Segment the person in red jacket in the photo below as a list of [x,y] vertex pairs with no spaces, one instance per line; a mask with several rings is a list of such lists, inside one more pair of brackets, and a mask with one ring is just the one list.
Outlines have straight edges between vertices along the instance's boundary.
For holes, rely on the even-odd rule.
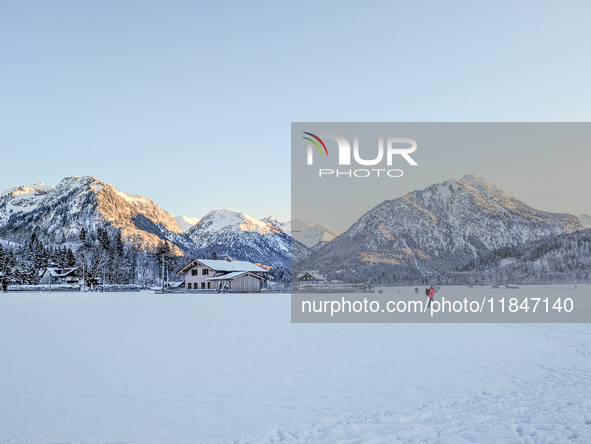
[[435,290],[433,285],[432,284],[429,290],[429,300],[427,308],[429,308],[431,307],[431,303],[433,300],[434,294],[439,290]]

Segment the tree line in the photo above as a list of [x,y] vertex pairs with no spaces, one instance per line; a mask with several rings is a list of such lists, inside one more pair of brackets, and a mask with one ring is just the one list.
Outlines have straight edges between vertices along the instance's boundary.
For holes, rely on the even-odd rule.
[[37,233],[33,232],[28,240],[20,244],[0,243],[0,283],[8,285],[36,285],[40,283],[44,271],[48,268],[76,268],[75,275],[83,280],[88,287],[98,283],[111,284],[121,284],[160,285],[164,266],[164,273],[171,281],[178,280],[174,273],[183,266],[187,259],[174,255],[168,243],[162,241],[154,253],[139,251],[122,239],[121,230],[110,230],[99,227],[94,230],[81,229],[78,242],[67,242],[64,236],[57,245],[42,241]]
[[[396,265],[380,263],[376,264],[367,264],[360,260],[355,261],[344,253],[331,263],[327,261],[317,268],[318,272],[325,275],[328,280],[339,280],[349,283],[368,283],[374,285],[412,285],[427,284],[460,285],[519,284],[550,284],[587,283],[591,282],[591,230],[587,229],[527,243],[523,245],[506,247],[493,250],[477,249],[477,258],[469,248],[452,252],[440,251],[437,258],[430,258],[414,264],[407,260]],[[306,270],[298,264],[301,272]]]

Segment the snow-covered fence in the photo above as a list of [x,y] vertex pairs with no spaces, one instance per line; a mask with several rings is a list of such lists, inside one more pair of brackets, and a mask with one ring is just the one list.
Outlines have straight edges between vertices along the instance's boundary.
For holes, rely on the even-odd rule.
[[104,284],[106,285],[101,285],[94,287],[92,291],[103,292],[137,292],[141,291],[141,285],[137,284]]
[[294,285],[292,289],[293,292],[302,293],[375,293],[375,290],[368,284],[323,284],[321,285],[297,286]]
[[[232,290],[220,291],[216,289],[199,289],[195,290],[193,289],[190,290],[182,288],[183,289],[165,289],[163,292],[161,288],[154,288],[154,293],[157,294],[207,294],[211,295],[216,294],[255,294],[275,292],[275,291],[264,290],[258,291],[244,291]],[[284,293],[287,291],[281,291]]]
[[8,285],[8,291],[15,291],[38,292],[48,292],[51,290],[52,292],[71,291],[80,291],[81,289],[80,285],[70,284],[52,284],[51,287],[47,284],[43,284],[39,285]]

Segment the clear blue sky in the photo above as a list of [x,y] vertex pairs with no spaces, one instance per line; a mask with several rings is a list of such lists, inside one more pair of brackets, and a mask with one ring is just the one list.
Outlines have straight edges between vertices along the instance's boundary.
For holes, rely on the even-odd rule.
[[[261,217],[271,214],[284,221],[290,214],[290,121],[591,121],[591,35],[589,24],[591,5],[588,1],[410,2],[286,2],[98,1],[0,1],[0,189],[38,182],[56,184],[64,175],[93,175],[128,193],[147,196],[171,213],[199,217],[214,208],[227,208]],[[564,196],[557,196],[556,205],[549,201],[546,210],[564,211]],[[520,196],[520,190],[508,189],[509,194]]]

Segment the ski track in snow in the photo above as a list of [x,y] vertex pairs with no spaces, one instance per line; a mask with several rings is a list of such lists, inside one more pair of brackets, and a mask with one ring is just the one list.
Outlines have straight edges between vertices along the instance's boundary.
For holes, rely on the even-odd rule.
[[525,381],[516,377],[513,382],[514,388],[502,390],[496,389],[477,392],[465,397],[455,397],[431,403],[412,404],[366,411],[344,414],[333,420],[310,424],[300,427],[284,429],[278,428],[259,435],[240,440],[227,442],[234,444],[275,443],[279,444],[298,443],[341,444],[376,443],[443,444],[484,443],[545,444],[566,442],[571,443],[591,443],[591,359],[589,331],[581,337],[587,342],[579,342],[580,336],[569,328],[568,324],[509,324],[509,328],[520,330],[527,328],[535,330],[548,341],[559,342],[580,356],[590,359],[586,365],[558,367],[543,365],[537,365],[542,371],[541,379]]
[[421,404],[382,409],[370,412],[360,412],[344,416],[334,421],[307,425],[299,428],[273,430],[265,434],[250,438],[231,442],[236,444],[267,443],[305,443],[309,442],[329,444],[344,443],[431,443],[435,444],[458,443],[526,443],[591,442],[591,402],[588,391],[591,386],[591,377],[582,374],[590,371],[586,368],[566,370],[557,374],[550,370],[547,375],[548,381],[529,382],[513,390],[486,390],[468,397],[454,398],[429,404]]

